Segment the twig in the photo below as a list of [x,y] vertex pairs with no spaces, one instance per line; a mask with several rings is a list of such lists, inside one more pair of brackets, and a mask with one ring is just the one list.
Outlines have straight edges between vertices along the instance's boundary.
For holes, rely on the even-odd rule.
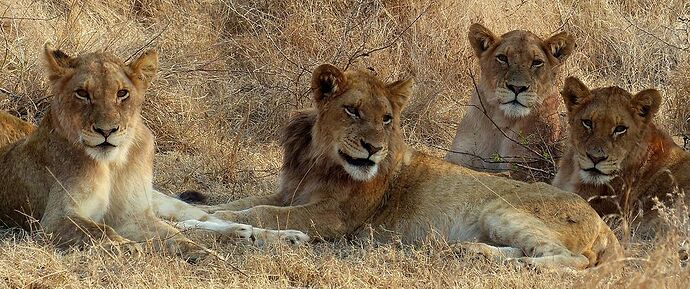
[[0,92],[5,94],[10,97],[14,100],[17,100],[21,98],[20,96],[4,88],[0,87]]
[[152,42],[159,38],[169,27],[170,26],[170,22],[167,22],[166,26],[157,34],[144,45],[138,49],[132,54],[126,58],[125,62],[127,62],[133,58],[134,56],[138,54],[146,48],[150,46]]
[[346,71],[357,58],[369,56],[373,53],[379,51],[387,49],[393,46],[402,36],[404,34],[425,14],[426,14],[432,5],[428,5],[421,13],[390,42],[382,46],[360,53],[356,53],[350,57],[347,63],[344,68]]
[[7,20],[21,20],[40,21],[48,21],[56,19],[62,15],[55,15],[55,16],[48,18],[41,18],[23,17],[12,17],[0,16],[0,19]]
[[671,43],[664,39],[646,30],[635,23],[631,20],[624,16],[622,17],[633,27],[647,35],[654,38],[659,41],[672,48],[674,48],[685,52],[690,51],[690,48],[686,47],[681,47]]

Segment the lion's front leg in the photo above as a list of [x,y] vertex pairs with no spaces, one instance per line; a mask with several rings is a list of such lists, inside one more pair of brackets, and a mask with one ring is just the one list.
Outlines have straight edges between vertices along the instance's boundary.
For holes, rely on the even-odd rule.
[[247,224],[257,227],[278,230],[283,230],[287,229],[305,232],[311,236],[318,237],[324,239],[336,239],[344,236],[351,232],[344,221],[344,215],[337,205],[336,201],[322,201],[310,204],[297,206],[283,207],[262,205],[253,207],[242,211],[218,211],[210,216],[220,219]]
[[299,244],[308,242],[310,238],[305,234],[301,232],[293,230],[266,230],[258,228],[235,221],[231,218],[227,219],[221,219],[214,215],[210,215],[197,207],[166,195],[154,190],[152,193],[153,208],[156,216],[171,221],[176,222],[176,227],[183,229],[203,229],[216,232],[231,238],[240,238],[250,240],[258,244],[279,240],[284,240],[293,244]]

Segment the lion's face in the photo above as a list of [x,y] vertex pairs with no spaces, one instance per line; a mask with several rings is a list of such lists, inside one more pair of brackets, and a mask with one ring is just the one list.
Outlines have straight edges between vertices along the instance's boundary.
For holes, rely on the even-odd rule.
[[555,35],[545,41],[528,31],[515,30],[498,37],[486,28],[478,24],[472,24],[468,35],[470,43],[479,59],[484,87],[489,90],[489,95],[485,96],[492,105],[498,106],[507,117],[520,118],[529,115],[534,108],[541,105],[547,94],[553,92],[558,68],[572,53],[575,45],[574,39],[564,32]]
[[312,87],[318,112],[318,116],[314,133],[315,142],[321,146],[321,152],[343,168],[354,180],[365,181],[372,179],[377,173],[380,167],[389,155],[390,148],[401,139],[399,125],[400,113],[410,93],[411,81],[400,81],[389,84],[385,84],[373,76],[365,72],[342,72],[332,65],[325,64],[320,66],[314,71],[312,79]]
[[54,94],[51,109],[56,131],[65,138],[84,150],[89,156],[98,161],[111,161],[126,155],[134,137],[133,127],[139,124],[141,108],[146,90],[157,68],[157,52],[149,51],[128,65],[123,64],[121,60],[111,54],[103,53],[91,53],[72,58],[59,50],[53,50],[46,47],[46,56]]
[[640,141],[659,107],[661,101],[661,97],[658,91],[651,89],[642,91],[634,95],[618,87],[597,88],[591,91],[575,77],[571,77],[566,80],[562,94],[567,108],[570,127],[570,140],[574,154],[574,161],[580,170],[579,174],[582,182],[592,184],[605,184],[614,178],[625,166],[633,151],[639,146]]

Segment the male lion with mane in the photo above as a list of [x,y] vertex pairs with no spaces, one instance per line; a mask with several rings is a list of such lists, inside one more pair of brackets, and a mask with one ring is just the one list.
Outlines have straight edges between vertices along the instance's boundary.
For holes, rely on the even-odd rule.
[[574,192],[589,200],[592,206],[602,215],[624,213],[641,210],[644,215],[637,219],[643,227],[641,233],[646,234],[653,233],[656,223],[656,215],[651,210],[655,204],[654,197],[663,202],[670,201],[669,197],[679,190],[685,191],[686,195],[690,193],[690,153],[685,151],[673,141],[672,137],[654,124],[653,119],[661,103],[661,95],[657,90],[651,89],[644,90],[634,95],[617,86],[590,89],[575,77],[569,77],[566,81],[561,93],[567,108],[570,127],[570,145],[560,164],[560,168],[552,184],[565,190]]
[[[411,81],[398,81],[387,84],[365,71],[343,71],[324,63],[313,72],[312,86],[315,108],[299,112],[292,118],[284,131],[282,142],[284,153],[278,194],[245,198],[228,204],[202,207],[219,219],[278,228],[296,229],[327,240],[349,237],[367,238],[371,231],[366,229],[370,224],[375,240],[383,242],[397,240],[407,243],[415,243],[437,234],[456,244],[456,248],[522,264],[560,265],[576,268],[584,268],[615,259],[622,253],[619,243],[608,227],[582,198],[543,183],[529,184],[473,171],[411,149],[404,143],[400,125],[401,112],[411,94]],[[183,223],[190,227],[214,229],[215,225],[202,221],[190,220]]]
[[490,172],[499,172],[511,170],[511,177],[525,181],[550,181],[553,176],[541,170],[553,163],[550,159],[557,159],[559,151],[557,146],[560,136],[560,122],[557,110],[560,102],[556,83],[560,67],[572,53],[575,46],[575,40],[564,31],[545,40],[528,31],[515,30],[498,37],[485,27],[475,23],[470,28],[468,35],[469,41],[480,63],[481,77],[471,98],[470,103],[458,127],[457,132],[450,150],[444,158],[449,161],[473,169]]
[[[37,128],[13,117],[0,118],[0,139],[6,138],[14,143],[3,147],[0,154],[0,224],[31,229],[38,227],[50,236],[58,247],[76,246],[103,240],[101,244],[108,248],[138,253],[141,249],[140,242],[150,241],[154,249],[180,255],[187,259],[195,259],[209,252],[180,234],[180,231],[157,217],[160,212],[185,208],[192,217],[222,224],[228,228],[224,233],[261,242],[274,239],[287,239],[295,244],[309,239],[302,232],[265,230],[245,225],[218,220],[191,206],[154,190],[152,186],[152,173],[154,150],[154,139],[152,133],[142,120],[141,111],[145,93],[156,73],[159,56],[152,49],[126,65],[114,55],[107,53],[88,53],[73,58],[46,45],[45,54],[49,79],[52,86],[53,97],[49,110]],[[33,220],[38,220],[38,226],[34,226]],[[31,131],[25,139],[19,139]]]

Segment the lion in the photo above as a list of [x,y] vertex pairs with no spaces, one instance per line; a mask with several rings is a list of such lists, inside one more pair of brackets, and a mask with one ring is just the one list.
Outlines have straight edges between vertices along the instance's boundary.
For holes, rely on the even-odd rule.
[[651,211],[655,204],[655,198],[663,202],[669,202],[675,191],[682,190],[690,194],[690,154],[674,142],[671,136],[654,124],[653,119],[659,108],[662,98],[660,92],[654,89],[643,90],[634,95],[617,86],[598,88],[591,90],[576,77],[568,77],[561,93],[567,109],[570,128],[569,146],[560,163],[560,168],[552,184],[564,190],[573,192],[589,200],[594,209],[601,215],[616,214],[642,210],[643,216],[638,219],[642,235],[654,230],[652,226],[656,224],[655,215]]
[[31,124],[22,120],[3,111],[0,111],[0,148],[28,135],[33,131],[35,127]]
[[[183,236],[178,229],[160,219],[157,213],[185,206],[194,217],[215,221],[228,227],[226,234],[258,241],[285,239],[298,242],[309,238],[301,232],[264,230],[247,225],[231,223],[215,219],[183,202],[165,195],[153,189],[152,176],[154,149],[154,138],[151,131],[144,123],[141,113],[145,93],[157,71],[158,53],[151,49],[127,65],[110,53],[86,53],[74,58],[59,50],[55,50],[45,45],[46,68],[53,95],[49,110],[36,129],[26,137],[4,147],[0,153],[0,222],[7,226],[18,226],[29,230],[39,228],[60,248],[96,243],[110,249],[123,250],[138,254],[142,249],[140,243],[148,242],[154,250],[176,254],[186,259],[197,259],[210,252]],[[9,127],[8,132],[27,126],[11,118],[3,118],[0,127]],[[9,134],[2,137],[15,138]]]
[[[266,196],[254,196],[226,204],[200,207],[219,219],[279,229],[295,229],[323,240],[372,237],[378,242],[400,241],[412,245],[435,236],[442,236],[461,252],[476,252],[495,259],[522,264],[584,268],[614,260],[623,254],[619,242],[593,209],[580,197],[543,183],[530,184],[471,170],[414,150],[404,143],[400,123],[400,115],[411,94],[412,80],[401,80],[387,84],[365,71],[342,71],[330,64],[322,64],[313,73],[311,86],[315,108],[296,113],[283,132],[282,147],[284,152],[278,193]],[[216,225],[200,220],[183,221],[186,226],[213,230]]]
[[556,83],[559,78],[560,67],[574,51],[575,39],[564,31],[544,40],[529,31],[515,30],[498,37],[482,25],[476,23],[470,26],[468,36],[470,44],[479,60],[481,76],[475,88],[466,111],[458,126],[451,148],[445,157],[447,161],[477,170],[489,172],[505,172],[510,170],[511,177],[525,181],[550,181],[553,175],[549,174],[549,167],[553,168],[560,151],[559,144],[561,132],[558,108],[560,102]]

